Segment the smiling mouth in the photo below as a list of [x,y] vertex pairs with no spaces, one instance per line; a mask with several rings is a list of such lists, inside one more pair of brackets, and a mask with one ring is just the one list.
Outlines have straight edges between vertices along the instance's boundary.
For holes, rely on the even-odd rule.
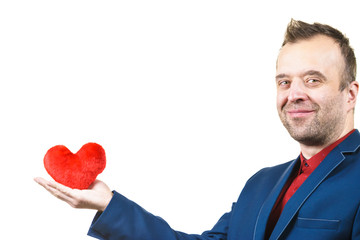
[[298,109],[296,110],[289,110],[288,109],[287,114],[291,116],[289,117],[296,118],[302,118],[307,117],[311,115],[316,111],[312,110],[304,110]]

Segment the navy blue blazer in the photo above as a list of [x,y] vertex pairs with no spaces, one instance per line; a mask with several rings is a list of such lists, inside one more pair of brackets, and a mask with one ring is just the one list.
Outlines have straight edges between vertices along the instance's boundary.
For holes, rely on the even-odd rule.
[[[287,203],[269,240],[300,240],[309,239],[313,240],[352,239],[360,240],[360,132],[356,130],[333,150],[314,171],[301,186]],[[262,169],[248,180],[236,203],[233,204],[232,210],[221,217],[212,230],[204,232],[200,235],[188,234],[173,230],[164,220],[151,214],[133,202],[116,192],[105,211],[97,213],[88,232],[89,235],[99,239],[116,240],[243,240],[264,240],[267,221],[273,206],[292,171],[300,160],[298,158],[290,162],[273,167]]]

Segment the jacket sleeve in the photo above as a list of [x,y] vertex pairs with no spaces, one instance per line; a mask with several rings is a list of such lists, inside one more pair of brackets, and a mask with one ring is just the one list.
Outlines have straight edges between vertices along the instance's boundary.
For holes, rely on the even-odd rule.
[[231,212],[223,215],[211,231],[207,231],[200,235],[192,234],[187,234],[174,230],[161,218],[153,215],[145,210],[134,202],[129,200],[115,191],[113,197],[104,212],[98,212],[95,216],[88,233],[89,236],[103,240],[226,240],[229,222],[231,216]]

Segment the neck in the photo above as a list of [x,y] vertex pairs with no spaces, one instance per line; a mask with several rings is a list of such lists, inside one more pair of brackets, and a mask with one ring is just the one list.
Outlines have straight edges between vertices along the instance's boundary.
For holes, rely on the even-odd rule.
[[355,128],[354,127],[352,124],[352,126],[346,127],[343,131],[338,134],[336,134],[325,143],[321,145],[311,146],[300,143],[301,152],[306,159],[309,159],[316,154],[339,139],[343,137]]

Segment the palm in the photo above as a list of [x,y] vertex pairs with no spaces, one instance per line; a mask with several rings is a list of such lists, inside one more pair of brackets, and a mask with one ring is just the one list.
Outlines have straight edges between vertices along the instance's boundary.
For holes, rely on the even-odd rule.
[[88,189],[84,190],[72,189],[61,184],[55,182],[51,182],[46,180],[42,178],[37,178],[34,180],[42,186],[52,194],[58,198],[66,202],[70,205],[75,208],[81,208],[94,209],[104,211],[106,207],[110,201],[112,197],[112,193],[108,186],[103,182],[99,180],[95,180],[93,184]]

